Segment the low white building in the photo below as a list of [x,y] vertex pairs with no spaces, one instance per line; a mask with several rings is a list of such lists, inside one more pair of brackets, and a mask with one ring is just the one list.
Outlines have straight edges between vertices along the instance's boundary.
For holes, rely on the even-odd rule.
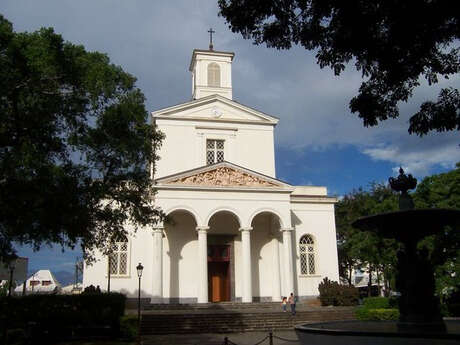
[[[46,270],[39,270],[31,276],[26,280],[26,294],[41,293],[56,293],[60,291],[61,285],[51,272],[52,271]],[[14,290],[16,294],[21,294],[23,291],[23,286],[22,284]]]
[[224,301],[277,301],[293,292],[302,299],[318,295],[318,285],[325,277],[339,281],[334,212],[335,197],[328,197],[326,187],[294,186],[275,177],[274,129],[279,119],[232,100],[231,70],[234,53],[209,50],[193,50],[190,66],[192,77],[192,100],[181,104],[152,112],[152,121],[166,136],[160,151],[153,180],[156,185],[155,205],[161,207],[171,220],[146,231],[139,231],[126,242],[117,243],[110,260],[100,254],[98,263],[84,267],[83,285],[107,287],[108,269],[111,273],[111,290],[137,297],[138,279],[135,268],[140,261],[144,267],[142,279],[142,296],[151,298],[152,302],[189,303],[200,303]]
[[62,287],[60,291],[63,294],[79,294],[83,291],[82,284],[78,282],[77,284],[73,283]]

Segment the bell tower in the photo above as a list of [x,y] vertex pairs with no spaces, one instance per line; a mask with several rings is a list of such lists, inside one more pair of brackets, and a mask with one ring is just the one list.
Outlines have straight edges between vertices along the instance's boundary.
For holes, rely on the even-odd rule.
[[210,44],[208,50],[202,50],[194,49],[189,69],[192,73],[192,98],[197,99],[205,97],[213,94],[217,94],[232,100],[232,90],[231,67],[232,61],[234,56],[234,52],[228,52],[216,51],[213,49],[212,38],[212,34],[214,31],[210,28]]

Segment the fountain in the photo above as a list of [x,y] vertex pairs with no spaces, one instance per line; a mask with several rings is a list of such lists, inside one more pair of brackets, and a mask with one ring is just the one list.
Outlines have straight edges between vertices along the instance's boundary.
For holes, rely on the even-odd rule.
[[352,225],[357,229],[374,232],[385,238],[395,239],[402,244],[401,248],[398,253],[396,272],[396,288],[401,294],[399,301],[400,318],[398,322],[386,321],[356,321],[328,322],[296,326],[296,331],[302,344],[316,345],[339,344],[458,344],[460,340],[460,321],[443,321],[440,310],[439,300],[435,294],[434,268],[429,259],[427,250],[417,250],[417,244],[426,237],[442,231],[445,226],[460,226],[460,210],[446,209],[414,209],[414,203],[407,191],[416,187],[417,181],[410,175],[405,175],[401,167],[399,178],[390,178],[389,182],[392,189],[401,193],[399,201],[399,211],[379,214],[358,219]]

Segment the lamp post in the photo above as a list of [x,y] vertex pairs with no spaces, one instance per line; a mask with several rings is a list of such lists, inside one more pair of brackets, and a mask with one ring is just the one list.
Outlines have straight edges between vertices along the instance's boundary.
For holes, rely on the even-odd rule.
[[12,260],[9,264],[10,275],[9,286],[8,293],[8,297],[10,297],[12,292],[13,276],[13,275],[15,268],[16,260]]
[[141,287],[141,280],[143,269],[144,268],[140,262],[136,268],[139,280],[138,297],[138,335],[140,335],[140,305]]
[[108,276],[107,285],[107,293],[110,293],[110,288],[111,272],[111,253],[109,253],[108,258],[108,273],[107,278]]

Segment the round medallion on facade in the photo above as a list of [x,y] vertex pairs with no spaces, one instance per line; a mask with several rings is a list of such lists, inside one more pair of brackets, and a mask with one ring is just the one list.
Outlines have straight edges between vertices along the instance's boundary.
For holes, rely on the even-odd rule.
[[212,109],[212,113],[215,118],[219,118],[221,117],[223,113],[222,112],[218,107],[214,106]]

